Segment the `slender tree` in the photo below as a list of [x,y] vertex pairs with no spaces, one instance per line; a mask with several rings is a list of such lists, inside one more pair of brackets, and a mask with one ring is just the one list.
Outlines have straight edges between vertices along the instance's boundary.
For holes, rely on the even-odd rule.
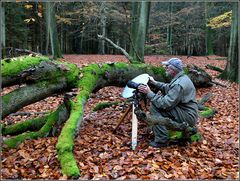
[[238,60],[239,53],[238,46],[238,17],[239,19],[238,13],[240,12],[238,12],[240,4],[239,2],[234,2],[233,5],[232,15],[231,30],[230,40],[228,52],[228,60],[225,69],[221,75],[220,76],[221,78],[237,82],[239,83],[238,74],[239,63]]
[[139,2],[132,2],[131,18],[131,28],[130,37],[131,41],[130,39],[131,44],[130,49],[130,55],[133,56],[134,54],[134,43],[136,40],[137,34],[137,30],[139,18],[138,16],[139,14]]
[[172,54],[172,20],[173,6],[173,2],[169,2],[168,9],[169,14],[170,18],[169,19],[169,23],[167,27],[167,46],[168,44],[170,54]]
[[[148,23],[149,19],[150,7],[150,2],[147,2],[143,1],[141,2],[134,2],[133,5],[133,10],[132,8],[133,13],[132,14],[134,15],[131,32],[132,50],[130,53],[131,56],[136,60],[140,62],[144,62],[144,49],[145,41],[147,30]],[[139,17],[136,21],[135,16],[135,12],[137,12]]]
[[52,54],[54,59],[63,57],[62,56],[62,55],[58,38],[57,28],[55,14],[55,6],[54,2],[46,2],[46,19],[47,29],[47,33],[49,33],[50,37],[51,44],[52,50]]
[[[5,36],[6,38],[5,33],[5,10],[3,5],[2,7],[2,2],[0,2],[0,41],[1,45],[0,46],[0,50],[2,50],[4,51],[1,51],[0,56],[2,59],[2,56],[4,57],[5,52],[4,54],[5,42]],[[3,55],[2,54],[3,52]]]
[[[101,2],[100,11],[100,23],[102,36],[104,36],[105,38],[106,34],[106,19],[107,21],[106,12],[106,4],[105,2]],[[99,48],[99,53],[101,54],[105,54],[105,41],[100,39]]]
[[206,23],[204,24],[206,24],[205,31],[205,43],[206,51],[206,55],[212,55],[214,54],[213,50],[212,39],[213,34],[212,36],[212,31],[213,31],[211,27],[207,26],[209,16],[208,9],[210,9],[209,6],[211,6],[211,3],[207,2],[206,1],[204,5],[205,13],[205,19]]

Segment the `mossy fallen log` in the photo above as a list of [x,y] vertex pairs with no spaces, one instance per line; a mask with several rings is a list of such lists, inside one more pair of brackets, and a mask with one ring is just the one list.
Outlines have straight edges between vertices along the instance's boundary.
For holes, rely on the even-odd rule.
[[223,69],[220,68],[209,64],[208,63],[205,67],[209,69],[217,71],[221,73],[223,72]]
[[[14,103],[18,104],[17,99],[26,99],[27,94],[24,93],[23,89],[28,89],[44,82],[63,84],[65,86],[55,85],[60,86],[46,96],[48,96],[52,93],[55,93],[59,91],[67,91],[73,88],[77,88],[74,96],[69,101],[69,106],[68,108],[70,115],[60,133],[56,147],[61,167],[63,173],[69,177],[77,177],[81,174],[73,154],[74,142],[74,137],[78,134],[83,115],[84,106],[90,94],[97,91],[102,88],[108,86],[115,86],[122,87],[126,85],[127,81],[132,79],[140,74],[147,73],[159,81],[165,82],[169,81],[166,76],[164,67],[159,66],[159,67],[143,64],[114,63],[98,64],[91,64],[85,67],[79,68],[74,64],[67,63],[65,62],[51,61],[47,58],[35,57],[37,63],[29,65],[26,58],[19,58],[12,60],[7,59],[2,61],[3,65],[4,79],[8,79],[11,75],[17,77],[14,82],[4,84],[7,85],[11,85],[20,83],[16,79],[26,84],[26,88],[21,89],[3,96],[3,101],[8,110],[12,105],[14,108]],[[32,139],[47,136],[52,127],[56,115],[51,114],[47,119],[46,123],[39,131],[23,134],[4,140],[4,144],[9,147],[13,147],[27,139]],[[201,79],[200,81],[196,81],[198,86],[207,85],[210,79],[206,74],[200,73],[202,74],[198,74]],[[4,114],[5,116],[28,104],[33,103],[30,101],[9,111],[4,110]],[[24,67],[19,69],[15,72],[13,74],[9,73],[11,66],[13,69],[15,62],[18,62],[17,66]],[[44,84],[40,92],[45,91],[49,89],[49,84]],[[190,75],[194,72],[194,75],[189,77],[194,77],[196,71],[191,71],[185,71]],[[12,100],[13,94],[17,92],[15,102]],[[30,98],[35,100],[35,97]],[[40,97],[41,94],[36,96]],[[204,78],[205,75],[208,78]]]
[[193,65],[187,65],[187,68],[185,69],[186,75],[187,73],[190,79],[191,79],[195,86],[196,87],[209,87],[213,85],[212,81],[212,77],[205,71],[199,67],[196,67],[198,66],[191,64]]
[[198,102],[198,106],[199,112],[200,117],[205,118],[209,118],[213,116],[217,111],[215,109],[204,105],[213,95],[212,93],[206,93],[201,99],[196,102]]
[[5,87],[17,84],[21,84],[25,83],[30,84],[42,81],[46,81],[51,80],[51,81],[56,80],[59,78],[65,77],[69,87],[71,86],[74,87],[76,81],[75,81],[79,74],[79,70],[77,66],[74,64],[66,63],[68,62],[52,61],[46,57],[36,57],[22,56],[24,57],[20,57],[9,59],[5,59],[1,60],[2,68],[2,73],[1,71],[2,79],[2,87]]

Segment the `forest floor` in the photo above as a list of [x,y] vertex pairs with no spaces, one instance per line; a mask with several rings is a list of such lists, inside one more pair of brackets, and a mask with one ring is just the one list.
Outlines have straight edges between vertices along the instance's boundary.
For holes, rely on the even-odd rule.
[[[138,145],[135,151],[131,150],[131,114],[128,115],[115,134],[111,133],[120,118],[129,105],[120,104],[94,112],[92,110],[97,103],[111,101],[125,101],[120,95],[124,88],[114,87],[106,87],[91,95],[85,106],[84,116],[81,126],[80,131],[75,140],[74,154],[81,171],[81,180],[96,179],[120,179],[160,180],[167,179],[239,179],[239,103],[238,84],[225,81],[216,78],[218,72],[209,69],[205,69],[205,65],[210,64],[224,69],[226,61],[217,56],[201,57],[194,57],[178,56],[186,64],[194,64],[204,69],[212,76],[214,80],[226,86],[215,85],[208,88],[201,88],[197,89],[197,99],[199,99],[205,94],[211,92],[213,95],[206,105],[215,108],[218,112],[211,118],[200,118],[197,125],[202,137],[201,141],[190,144],[184,147],[178,146],[172,146],[164,148],[153,148],[148,146],[151,136],[147,131],[146,124],[141,122],[139,123],[138,134]],[[67,176],[61,174],[60,166],[58,160],[55,146],[57,141],[57,137],[50,137],[34,140],[27,140],[15,149],[11,149],[7,151],[2,151],[2,158],[1,179],[67,179]],[[64,55],[66,60],[81,66],[96,62],[127,62],[126,58],[121,55]],[[19,112],[43,112],[55,109],[63,100],[63,95],[56,95],[22,108]],[[38,116],[36,113],[29,116],[16,115],[7,117],[1,122],[9,125]],[[157,65],[162,61],[169,60],[170,56],[145,56],[146,63]],[[15,88],[15,87],[3,89],[3,95]]]

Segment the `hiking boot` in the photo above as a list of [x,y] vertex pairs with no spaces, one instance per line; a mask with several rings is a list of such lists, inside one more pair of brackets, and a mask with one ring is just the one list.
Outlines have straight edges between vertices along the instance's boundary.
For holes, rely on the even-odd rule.
[[157,148],[166,147],[169,145],[167,143],[163,143],[152,141],[149,143],[149,146]]

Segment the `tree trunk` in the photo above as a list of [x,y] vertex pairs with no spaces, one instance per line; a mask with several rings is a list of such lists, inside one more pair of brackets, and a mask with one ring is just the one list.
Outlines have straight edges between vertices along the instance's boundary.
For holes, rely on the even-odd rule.
[[150,2],[147,2],[143,1],[139,3],[134,3],[135,6],[138,6],[136,7],[134,7],[133,10],[134,11],[139,8],[139,15],[138,22],[134,22],[133,24],[133,28],[131,32],[133,34],[131,34],[133,45],[133,53],[132,57],[136,60],[140,62],[144,62],[144,56],[145,40],[147,31],[147,27],[149,19],[148,19],[150,11]]
[[49,52],[48,51],[49,46],[50,32],[50,15],[49,8],[49,4],[45,3],[45,10],[46,8],[45,12],[45,16],[46,28],[46,42],[45,49],[45,53],[47,56]]
[[[101,4],[101,11],[100,20],[101,24],[102,36],[105,37],[106,37],[106,19],[107,21],[106,12],[106,4],[107,3],[103,2]],[[100,40],[99,47],[99,53],[101,54],[105,54],[105,42],[104,40]]]
[[240,4],[239,2],[233,2],[232,18],[231,31],[229,47],[228,52],[228,60],[225,68],[223,72],[220,76],[221,78],[237,82],[239,83],[238,74],[239,63],[238,60],[239,56],[238,43],[238,11]]
[[169,12],[170,19],[169,23],[167,27],[167,44],[169,49],[169,53],[172,54],[172,18],[173,6],[173,2],[169,2],[168,8],[168,12]]
[[130,46],[130,56],[133,57],[135,52],[134,43],[135,45],[137,34],[137,30],[139,19],[138,14],[139,16],[140,3],[138,2],[132,2],[131,5],[132,3],[131,19],[131,26],[130,41],[131,45]]
[[47,23],[45,24],[49,25],[46,27],[50,30],[46,30],[49,31],[50,35],[51,44],[52,50],[53,59],[62,58],[62,54],[60,48],[60,46],[58,38],[57,27],[55,15],[55,6],[54,2],[46,2],[46,7],[47,19],[46,17]]
[[213,52],[212,37],[213,36],[212,31],[213,31],[211,27],[207,26],[208,22],[209,15],[208,14],[208,9],[211,9],[208,7],[212,5],[211,4],[210,2],[205,2],[204,6],[205,10],[205,41],[206,55],[212,55],[215,53]]
[[[125,86],[127,82],[140,74],[147,73],[152,76],[157,80],[164,82],[168,81],[163,67],[159,67],[143,64],[112,63],[106,64],[91,64],[80,69],[78,69],[76,65],[64,62],[51,61],[47,58],[41,57],[20,57],[18,58],[6,59],[2,60],[2,71],[4,79],[8,76],[16,76],[20,75],[21,79],[24,83],[27,83],[25,87],[20,88],[3,96],[3,117],[18,110],[20,108],[44,98],[56,92],[63,91],[68,91],[72,88],[71,92],[66,93],[65,96],[67,100],[63,108],[59,107],[58,110],[47,116],[47,120],[42,122],[43,126],[39,131],[21,134],[13,138],[5,139],[3,143],[3,148],[8,147],[12,148],[27,139],[35,139],[38,137],[44,137],[49,135],[51,130],[59,119],[58,117],[63,110],[69,112],[69,116],[61,120],[67,119],[60,133],[56,147],[62,171],[66,175],[70,177],[76,177],[80,175],[80,172],[73,154],[74,142],[75,135],[79,133],[79,127],[83,117],[85,103],[92,92],[95,92],[104,87],[109,86],[117,86],[121,87]],[[15,70],[11,70],[14,65],[21,68]],[[33,126],[29,125],[24,129],[31,130]],[[202,80],[203,85],[207,84],[206,79]],[[9,129],[3,125],[4,130]],[[189,69],[189,74],[194,71]],[[200,76],[204,74],[196,73],[196,74]],[[32,65],[28,64],[32,61]],[[27,76],[24,75],[25,72]]]
[[0,54],[0,58],[4,57],[5,55],[5,49],[6,43],[5,36],[6,38],[5,31],[5,9],[3,5],[2,6],[2,2],[0,2],[0,44],[1,42],[0,48],[1,46]]

